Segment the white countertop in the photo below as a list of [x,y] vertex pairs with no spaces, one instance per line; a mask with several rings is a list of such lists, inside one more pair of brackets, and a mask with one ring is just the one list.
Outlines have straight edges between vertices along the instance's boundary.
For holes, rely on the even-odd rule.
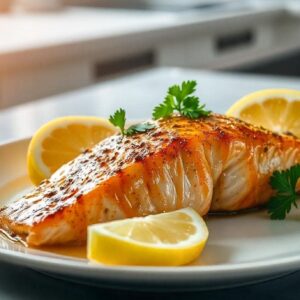
[[212,26],[219,25],[229,20],[235,20],[240,26],[247,21],[255,22],[285,15],[285,9],[282,4],[274,5],[266,4],[264,5],[253,5],[243,4],[242,9],[238,8],[219,10],[190,10],[178,12],[131,10],[117,10],[98,8],[67,8],[59,12],[42,14],[18,13],[0,15],[0,69],[18,66],[35,61],[36,63],[45,59],[49,60],[51,57],[65,59],[73,56],[84,55],[101,51],[109,53],[108,49],[130,46],[133,42],[136,47],[150,47],[156,42],[175,39]]
[[180,83],[184,80],[196,80],[198,83],[197,93],[202,101],[207,104],[208,108],[218,108],[216,112],[223,113],[228,109],[231,104],[244,95],[259,89],[274,88],[289,88],[300,89],[300,79],[279,77],[248,75],[236,73],[210,72],[173,68],[157,68],[112,80],[72,92],[62,94],[12,108],[0,111],[0,143],[9,140],[27,137],[31,135],[44,123],[56,117],[67,115],[91,115],[107,117],[120,107],[126,109],[129,118],[134,119],[149,118],[155,105],[163,100],[169,86],[176,83]]
[[42,47],[60,44],[64,44],[97,38],[101,39],[110,36],[120,35],[159,28],[173,24],[176,18],[172,13],[162,13],[138,11],[122,11],[106,9],[92,8],[66,8],[61,11],[50,13],[31,14],[29,13],[14,13],[0,16],[0,54]]

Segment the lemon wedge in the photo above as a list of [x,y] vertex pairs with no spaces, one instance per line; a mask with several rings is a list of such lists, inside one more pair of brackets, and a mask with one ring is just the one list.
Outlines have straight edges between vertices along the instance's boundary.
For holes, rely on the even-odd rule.
[[103,139],[115,133],[115,128],[105,119],[96,117],[84,116],[68,116],[55,119],[42,126],[34,135],[29,145],[27,156],[27,163],[28,173],[31,180],[35,185],[39,184],[43,179],[48,178],[60,167],[80,154],[88,148],[92,147]]
[[114,265],[131,265],[174,266],[187,264],[199,256],[205,246],[208,236],[208,230],[204,221],[192,208],[186,208],[177,211],[141,217],[88,226],[88,258],[97,262]]
[[290,133],[300,138],[300,91],[288,89],[271,89],[267,90],[261,90],[247,95],[232,105],[226,113],[227,115],[236,117],[247,122],[257,125],[278,133]]

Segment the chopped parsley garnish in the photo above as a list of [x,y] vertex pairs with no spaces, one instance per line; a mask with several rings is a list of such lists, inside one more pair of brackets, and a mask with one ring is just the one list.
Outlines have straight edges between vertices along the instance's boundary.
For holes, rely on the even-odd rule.
[[296,186],[297,182],[300,177],[300,163],[288,169],[283,171],[275,171],[270,179],[270,183],[272,187],[276,192],[274,196],[270,200],[268,204],[268,211],[271,219],[283,220],[290,211],[293,206],[297,207],[296,201],[300,199],[300,195],[296,191]]
[[205,109],[205,104],[201,104],[199,99],[197,96],[193,95],[196,90],[197,81],[183,81],[181,86],[177,85],[173,85],[168,89],[168,93],[163,102],[159,105],[154,108],[152,116],[154,120],[161,118],[166,118],[172,115],[175,110],[181,115],[189,118],[194,119],[202,117],[206,117],[210,115],[211,111]]
[[117,110],[114,114],[109,117],[109,120],[112,124],[120,129],[122,135],[129,136],[130,136],[136,133],[142,133],[156,127],[155,124],[148,122],[135,124],[126,129],[125,130],[126,118],[126,113],[124,109],[120,108],[121,109]]

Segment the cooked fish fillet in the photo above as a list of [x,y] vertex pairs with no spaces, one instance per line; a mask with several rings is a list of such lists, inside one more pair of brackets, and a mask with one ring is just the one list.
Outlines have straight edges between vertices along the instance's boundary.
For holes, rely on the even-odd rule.
[[1,209],[0,216],[1,227],[8,232],[19,235],[30,245],[42,245],[75,243],[80,244],[86,240],[87,226],[90,224],[136,216],[141,216],[174,210],[184,207],[192,207],[203,216],[210,211],[234,211],[258,206],[266,202],[272,193],[268,180],[273,170],[284,169],[300,162],[300,140],[288,135],[278,135],[261,128],[255,127],[236,119],[214,114],[207,118],[192,120],[181,117],[174,117],[156,122],[158,127],[146,132],[127,137],[115,135],[106,139],[61,168],[48,180],[44,181],[27,195]]

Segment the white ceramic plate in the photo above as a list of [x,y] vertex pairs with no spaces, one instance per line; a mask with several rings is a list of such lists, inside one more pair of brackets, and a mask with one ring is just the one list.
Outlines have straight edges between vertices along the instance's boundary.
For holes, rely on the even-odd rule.
[[[151,289],[164,290],[195,290],[217,288],[241,285],[270,279],[300,269],[300,212],[294,211],[286,221],[270,221],[265,211],[260,211],[232,216],[209,216],[207,220],[210,233],[209,240],[203,254],[199,259],[189,266],[177,267],[113,267],[90,263],[86,259],[73,258],[33,249],[29,249],[11,242],[0,237],[0,259],[66,278],[87,283],[110,287],[146,290]],[[0,200],[2,204],[23,193],[29,188],[29,181],[26,177],[26,153],[28,140],[22,140],[0,146]]]

